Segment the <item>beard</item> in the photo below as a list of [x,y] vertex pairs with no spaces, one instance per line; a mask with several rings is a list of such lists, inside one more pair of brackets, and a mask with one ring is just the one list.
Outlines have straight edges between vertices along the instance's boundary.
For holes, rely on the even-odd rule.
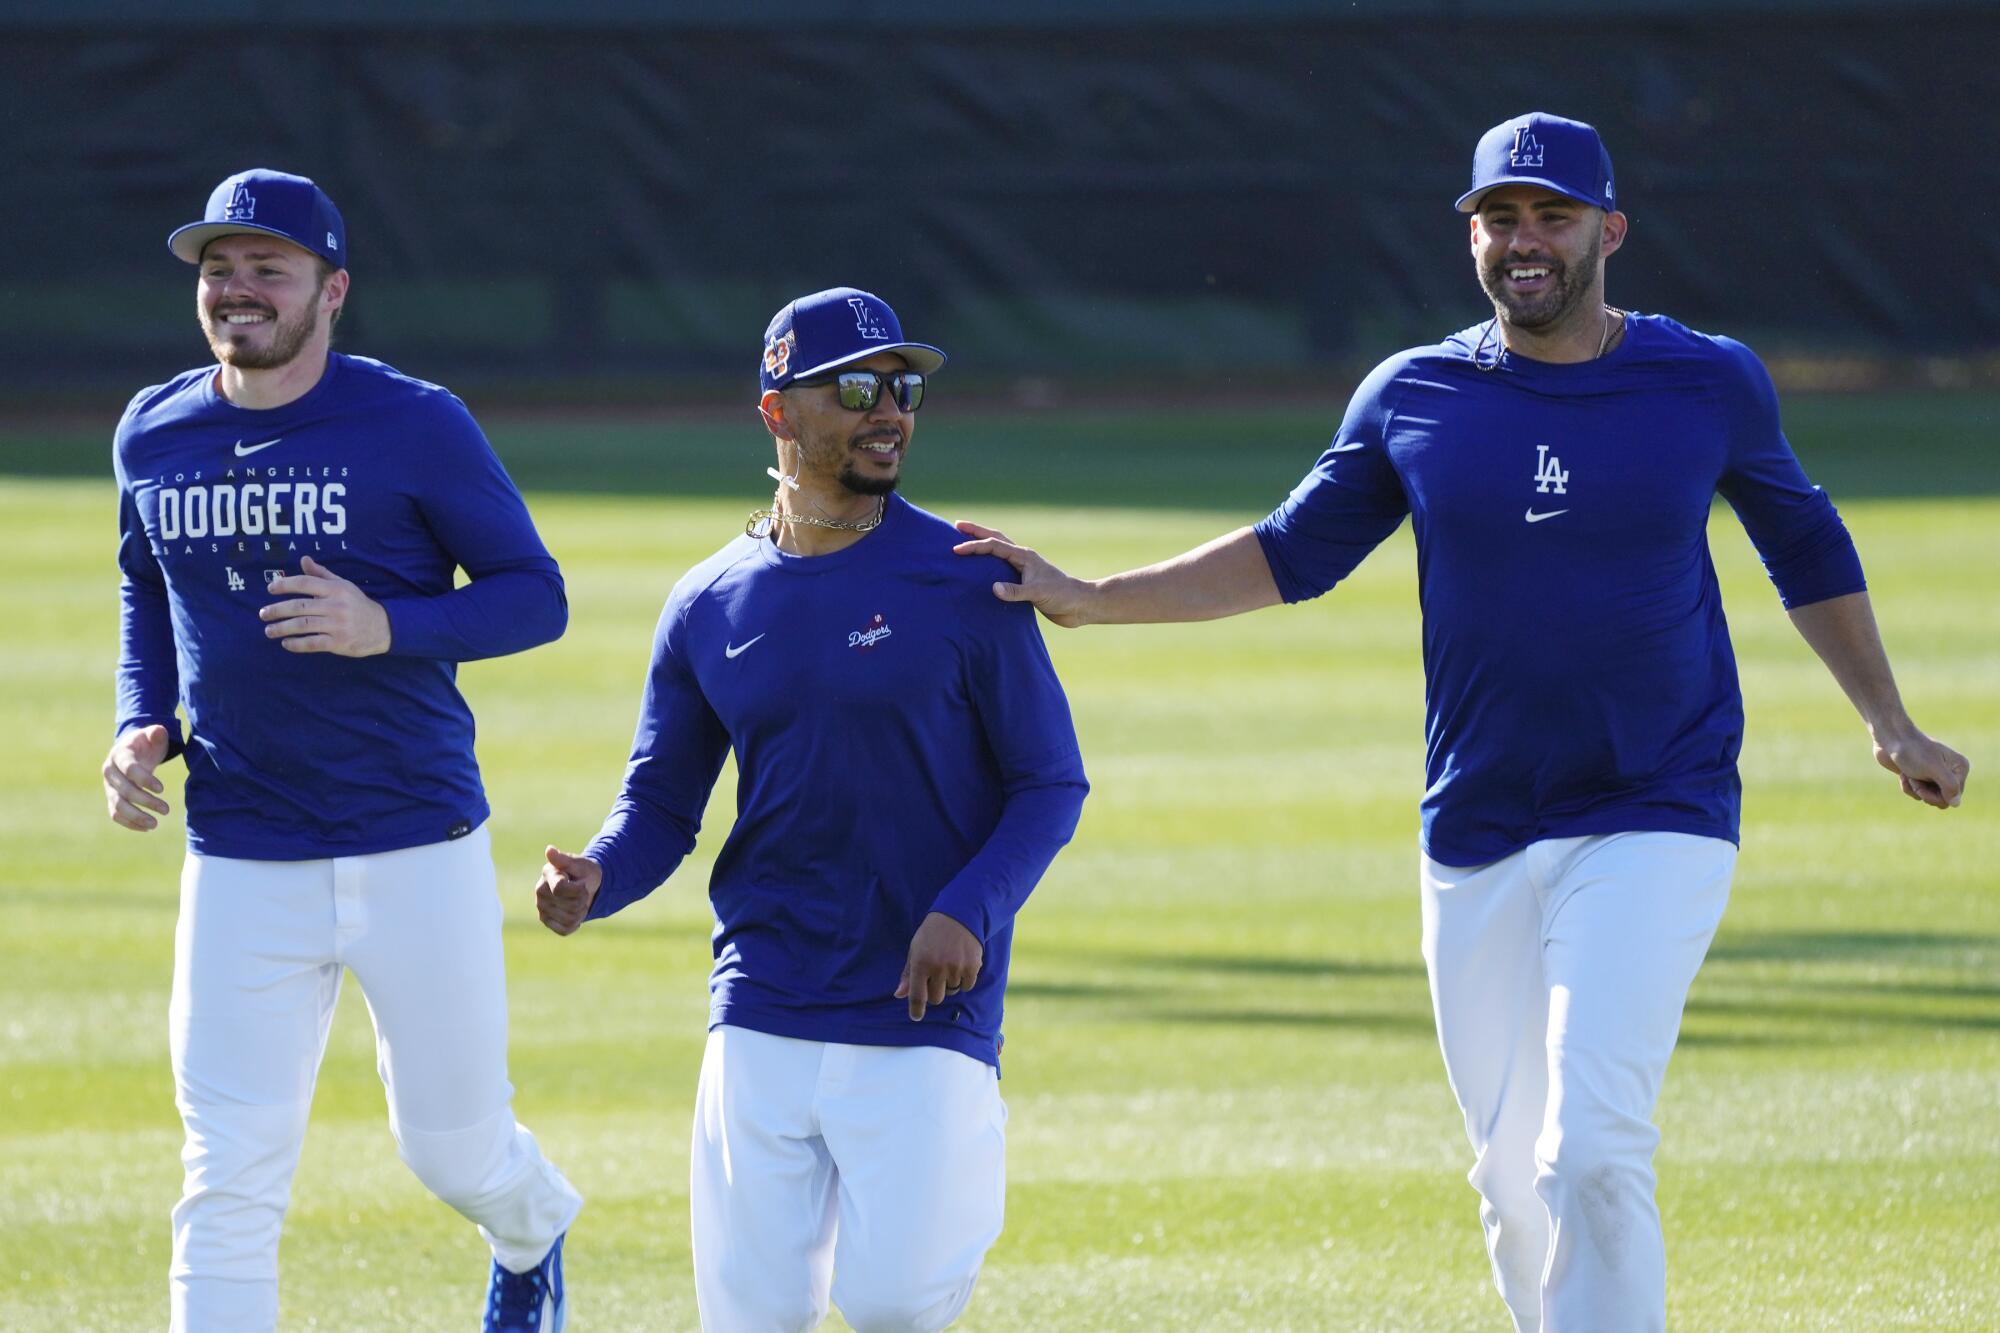
[[885,496],[895,491],[900,479],[900,464],[896,472],[886,477],[865,476],[860,473],[853,461],[849,460],[843,466],[836,479],[844,489],[853,494],[875,497]]
[[1557,326],[1585,304],[1601,257],[1601,237],[1593,236],[1587,252],[1575,267],[1551,257],[1534,261],[1539,266],[1550,267],[1555,281],[1548,290],[1530,297],[1519,296],[1508,288],[1505,269],[1520,263],[1504,258],[1496,264],[1479,266],[1479,281],[1502,321],[1515,328],[1539,331]]
[[[316,305],[310,303],[289,319],[275,319],[276,312],[268,307],[238,304],[219,310],[199,309],[200,323],[212,352],[219,362],[243,370],[274,369],[292,363],[311,339],[316,328]],[[235,327],[222,322],[229,313],[262,313],[275,318],[269,344],[260,350],[249,343],[247,338],[232,332]]]

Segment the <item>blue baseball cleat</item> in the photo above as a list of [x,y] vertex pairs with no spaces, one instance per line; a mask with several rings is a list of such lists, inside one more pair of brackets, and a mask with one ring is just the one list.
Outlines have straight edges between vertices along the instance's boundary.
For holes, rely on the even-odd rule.
[[526,1273],[512,1273],[493,1261],[482,1333],[561,1333],[566,1315],[566,1294],[562,1270],[562,1249],[566,1234],[558,1237],[539,1265]]

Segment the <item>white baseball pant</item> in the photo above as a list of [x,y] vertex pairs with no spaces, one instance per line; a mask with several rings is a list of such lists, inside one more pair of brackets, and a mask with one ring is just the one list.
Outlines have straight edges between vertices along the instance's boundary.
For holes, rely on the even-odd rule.
[[1006,1115],[993,1066],[937,1046],[891,1047],[801,1041],[723,1024],[710,1031],[701,1072],[692,1140],[691,1209],[697,1299],[706,1333],[804,1333],[823,1321],[831,1299],[858,1333],[926,1333],[947,1327],[966,1307],[985,1254],[1002,1230],[1005,1185],[1004,1130]]
[[183,871],[170,1025],[172,1062],[185,1132],[183,1197],[173,1211],[170,1327],[177,1333],[262,1333],[278,1323],[278,1240],[344,967],[353,970],[368,1003],[377,1036],[378,1067],[400,1156],[435,1195],[478,1225],[500,1262],[516,1272],[533,1267],[576,1215],[582,1200],[513,1117],[507,1069],[507,1013],[498,899],[487,831],[482,827],[462,839],[379,854],[295,862],[255,861],[189,854]]
[[1665,1328],[1665,1253],[1651,1162],[1660,1136],[1651,1121],[1690,987],[1726,906],[1737,849],[1725,840],[1672,833],[1636,832],[1542,841],[1489,866],[1458,868],[1422,861],[1423,945],[1445,1065],[1476,1157],[1469,1179],[1482,1198],[1480,1213],[1497,1286],[1520,1333],[1657,1333]]

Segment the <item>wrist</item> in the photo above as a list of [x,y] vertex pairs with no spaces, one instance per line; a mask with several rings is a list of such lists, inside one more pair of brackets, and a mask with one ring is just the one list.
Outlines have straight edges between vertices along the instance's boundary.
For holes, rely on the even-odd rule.
[[385,604],[371,600],[367,604],[372,610],[376,626],[375,631],[365,655],[383,655],[389,652],[394,640],[394,632],[393,621]]
[[1078,581],[1079,593],[1074,626],[1107,623],[1111,620],[1111,604],[1115,591],[1113,585],[1116,575],[1102,579]]
[[1864,718],[1872,739],[1879,746],[1886,748],[1919,734],[1913,721],[1900,705],[1896,704]]

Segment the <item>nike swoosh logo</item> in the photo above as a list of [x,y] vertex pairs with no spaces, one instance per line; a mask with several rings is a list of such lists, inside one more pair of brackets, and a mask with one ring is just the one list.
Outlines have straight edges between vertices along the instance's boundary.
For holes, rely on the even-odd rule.
[[1335,453],[1354,451],[1366,447],[1366,442],[1357,441],[1344,444],[1334,445],[1329,448],[1328,452]]
[[741,645],[730,646],[726,644],[725,652],[727,659],[734,659],[765,637],[765,634],[760,634]]
[[1537,513],[1533,508],[1529,507],[1524,516],[1526,522],[1532,524],[1570,512],[1568,509]]
[[279,437],[257,444],[247,446],[239,440],[236,444],[234,451],[237,457],[247,457],[255,453],[280,443],[283,437]]

